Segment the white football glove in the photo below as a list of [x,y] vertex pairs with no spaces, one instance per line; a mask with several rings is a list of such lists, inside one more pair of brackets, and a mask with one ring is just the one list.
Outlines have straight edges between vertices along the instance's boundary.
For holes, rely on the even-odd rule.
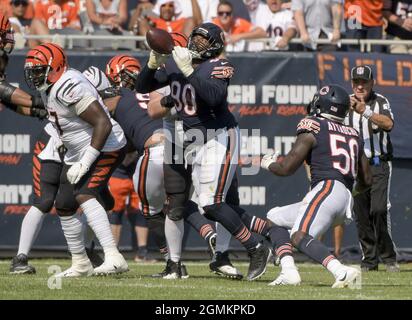
[[73,164],[67,172],[67,177],[68,181],[72,184],[77,184],[82,177],[88,172],[89,168],[80,162],[77,162]]
[[276,152],[269,154],[264,155],[261,160],[261,167],[264,169],[269,170],[269,166],[273,163],[276,163],[279,156],[279,152],[277,150]]
[[80,180],[89,170],[92,165],[96,160],[100,154],[100,151],[96,149],[90,145],[86,150],[82,158],[79,162],[74,163],[70,168],[67,173],[67,177],[68,181],[72,184],[77,184]]
[[151,50],[150,52],[149,59],[147,64],[150,70],[151,69],[157,69],[163,64],[164,64],[169,56],[170,55],[165,54],[161,54]]
[[192,55],[189,49],[187,48],[182,47],[178,46],[175,46],[172,52],[173,58],[176,63],[176,64],[183,74],[187,77],[191,75],[194,71],[193,67],[192,66]]

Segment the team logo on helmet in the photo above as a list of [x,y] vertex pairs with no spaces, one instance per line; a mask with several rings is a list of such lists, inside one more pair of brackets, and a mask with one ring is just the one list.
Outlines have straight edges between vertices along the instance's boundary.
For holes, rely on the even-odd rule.
[[321,95],[325,95],[328,94],[329,90],[330,90],[329,86],[325,86],[323,87],[319,90],[319,94]]

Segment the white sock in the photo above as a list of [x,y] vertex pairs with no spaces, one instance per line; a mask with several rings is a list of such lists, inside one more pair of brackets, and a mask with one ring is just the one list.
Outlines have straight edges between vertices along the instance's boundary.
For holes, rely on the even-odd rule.
[[165,227],[165,235],[168,247],[170,259],[174,262],[178,262],[181,258],[182,246],[183,237],[184,233],[184,221],[183,219],[176,221],[171,220],[166,214]]
[[296,268],[293,256],[287,255],[280,260],[281,268],[284,269],[288,269],[286,268],[292,269],[296,269]]
[[216,251],[218,252],[222,252],[222,253],[228,250],[232,236],[230,232],[220,224],[221,223],[216,222],[216,231],[217,235],[216,242]]
[[340,278],[341,275],[344,270],[344,265],[341,264],[338,259],[332,259],[327,265],[327,270],[331,272],[336,279]]
[[99,242],[103,249],[105,254],[119,253],[115,243],[114,239],[108,219],[107,214],[105,210],[97,200],[93,198],[87,201],[80,205],[87,219],[88,224],[95,234]]
[[60,220],[63,232],[67,242],[69,250],[73,258],[77,255],[84,256],[85,252],[84,242],[82,228],[82,223],[80,218],[78,214],[75,214],[71,216],[60,216]]
[[19,246],[18,250],[18,254],[23,254],[28,255],[35,240],[41,228],[45,216],[46,215],[33,205],[31,207],[25,216],[22,223],[20,234]]

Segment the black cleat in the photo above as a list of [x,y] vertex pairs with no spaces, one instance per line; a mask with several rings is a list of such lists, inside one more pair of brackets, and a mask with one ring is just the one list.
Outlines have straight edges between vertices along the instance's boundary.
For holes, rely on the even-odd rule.
[[154,274],[151,275],[152,278],[162,278],[169,273],[170,273],[170,265],[172,261],[170,260],[171,259],[167,260],[165,268],[162,272]]
[[28,264],[28,259],[27,255],[23,254],[19,254],[13,258],[10,268],[10,273],[13,274],[35,274],[36,272],[35,268],[32,266]]
[[223,252],[216,252],[214,256],[213,257],[212,261],[209,265],[211,272],[213,272],[218,275],[232,279],[240,280],[244,277],[243,276],[232,264],[229,258],[229,253],[230,252],[227,251]]
[[163,279],[172,280],[178,279],[182,278],[182,271],[181,262],[174,262],[170,260],[170,266],[169,271],[165,276],[164,274]]
[[189,274],[188,274],[186,266],[182,263],[180,265],[181,277],[182,279],[186,279],[189,278]]
[[216,242],[217,234],[215,233],[209,237],[208,242],[208,251],[212,259],[213,259],[214,256],[216,252]]
[[265,273],[266,269],[267,262],[269,257],[270,249],[266,247],[263,243],[259,243],[258,246],[251,250],[250,250],[248,254],[250,258],[250,263],[247,278],[247,280],[252,281],[257,279],[263,275]]

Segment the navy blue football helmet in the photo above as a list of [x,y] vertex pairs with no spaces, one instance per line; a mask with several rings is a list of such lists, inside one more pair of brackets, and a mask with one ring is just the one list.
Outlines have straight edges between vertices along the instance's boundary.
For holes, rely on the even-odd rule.
[[308,105],[307,110],[309,115],[314,115],[323,117],[334,121],[343,122],[346,116],[349,111],[350,105],[350,99],[348,94],[345,89],[338,85],[333,84],[322,87],[314,96],[312,102]]
[[[188,49],[194,53],[194,59],[205,60],[217,57],[221,54],[224,48],[225,40],[224,33],[220,27],[212,23],[204,23],[192,30],[189,37],[188,44]],[[197,41],[193,41],[194,37],[198,35],[201,36],[207,40],[207,44]]]

